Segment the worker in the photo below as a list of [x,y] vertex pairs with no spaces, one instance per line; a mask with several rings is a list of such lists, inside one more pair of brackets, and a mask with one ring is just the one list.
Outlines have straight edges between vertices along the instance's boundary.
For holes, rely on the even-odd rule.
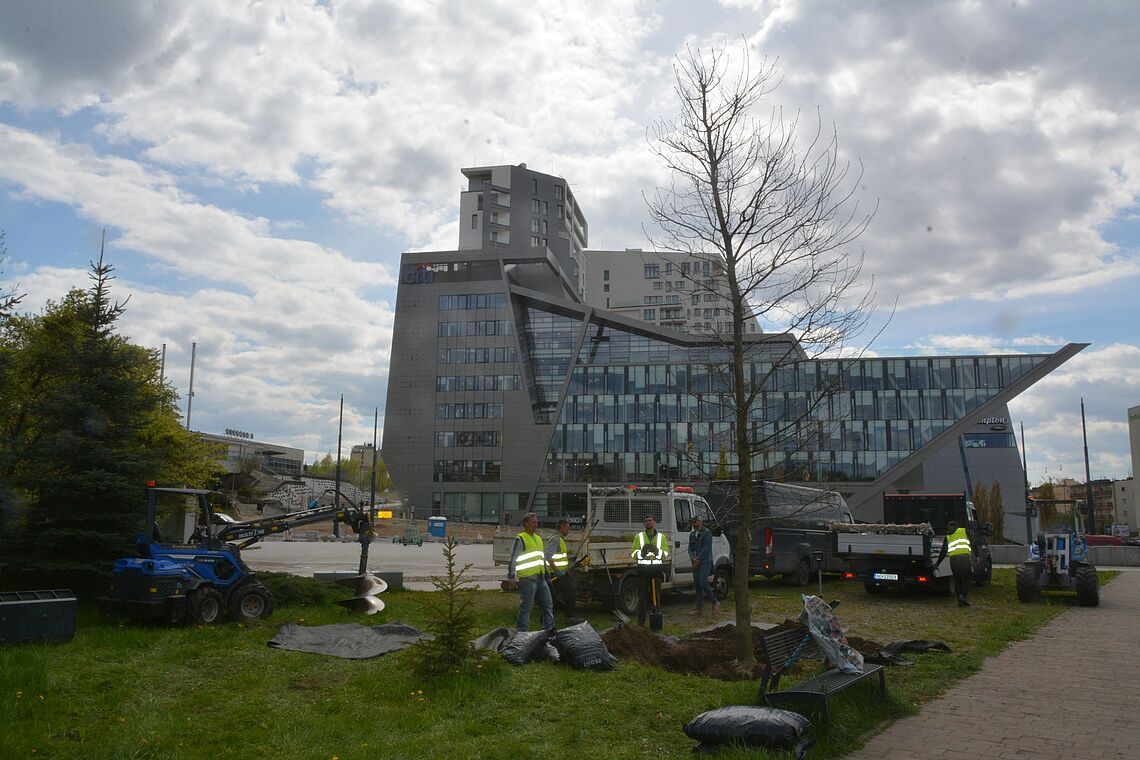
[[703,517],[695,516],[691,523],[692,529],[689,536],[688,545],[688,554],[692,564],[696,593],[694,614],[699,615],[703,613],[704,600],[706,595],[712,605],[712,613],[719,613],[719,604],[711,588],[710,579],[712,572],[711,545],[712,540],[711,531],[703,526]]
[[570,571],[570,559],[565,539],[570,531],[569,522],[567,518],[562,518],[557,521],[556,530],[546,541],[545,550],[553,588],[554,597],[561,601],[568,623],[574,617],[575,611],[576,593]]
[[659,614],[659,582],[664,573],[664,562],[668,556],[668,540],[665,534],[658,532],[655,527],[656,521],[652,515],[646,515],[643,521],[644,529],[633,540],[631,555],[637,562],[638,575],[642,578],[642,587],[638,607],[638,622],[645,624],[647,605],[652,605],[652,613]]
[[547,577],[547,564],[544,541],[537,533],[538,519],[534,512],[528,512],[523,518],[523,531],[518,534],[513,544],[507,572],[508,581],[516,582],[520,597],[517,625],[518,631],[527,631],[530,613],[536,599],[540,607],[542,628],[546,630],[554,627],[553,604]]
[[940,550],[935,566],[936,571],[944,559],[949,556],[954,588],[959,606],[970,606],[969,597],[970,584],[972,579],[972,546],[965,529],[959,527],[955,521],[949,521],[947,528],[947,534]]

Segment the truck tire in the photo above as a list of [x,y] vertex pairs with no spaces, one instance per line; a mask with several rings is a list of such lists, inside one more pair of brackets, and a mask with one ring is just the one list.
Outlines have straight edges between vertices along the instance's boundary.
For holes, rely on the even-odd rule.
[[713,575],[712,586],[715,598],[719,602],[727,600],[729,592],[733,585],[732,568],[726,566],[722,566],[717,568]]
[[809,561],[806,557],[802,557],[799,561],[794,572],[782,576],[783,581],[788,584],[803,587],[807,586],[811,580],[811,570]]
[[1094,567],[1087,565],[1081,565],[1076,568],[1075,575],[1075,584],[1079,606],[1087,607],[1098,606],[1099,602],[1099,586],[1097,573]]
[[1024,563],[1017,568],[1016,575],[1016,586],[1018,601],[1025,603],[1039,601],[1041,597],[1040,588],[1038,584],[1038,577],[1040,570],[1039,563]]
[[214,587],[202,586],[188,594],[188,613],[191,620],[200,625],[211,625],[219,621],[222,616],[223,610],[222,596]]
[[247,581],[239,586],[230,597],[229,606],[230,615],[237,620],[249,620],[269,617],[274,608],[274,600],[270,591],[258,581]]
[[974,580],[975,585],[980,587],[989,585],[992,580],[992,558],[987,558],[983,572],[975,577]]
[[642,596],[642,588],[641,579],[633,573],[629,573],[620,580],[619,591],[615,601],[616,609],[629,617],[637,616]]

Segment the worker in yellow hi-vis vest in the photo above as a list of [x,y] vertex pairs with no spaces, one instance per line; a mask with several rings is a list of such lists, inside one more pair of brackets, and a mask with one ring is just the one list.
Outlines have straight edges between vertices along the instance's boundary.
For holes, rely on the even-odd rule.
[[959,606],[970,606],[969,594],[973,571],[972,554],[972,546],[966,530],[962,528],[954,521],[949,521],[947,528],[947,533],[935,564],[935,570],[945,558],[949,556],[955,590]]
[[546,630],[554,627],[554,620],[552,598],[549,584],[547,580],[547,564],[544,541],[537,533],[538,521],[536,514],[532,512],[525,514],[523,520],[524,530],[516,536],[508,566],[507,576],[509,581],[517,580],[520,602],[517,620],[518,631],[527,631],[530,613],[534,603],[537,599],[541,612],[541,621],[542,629]]

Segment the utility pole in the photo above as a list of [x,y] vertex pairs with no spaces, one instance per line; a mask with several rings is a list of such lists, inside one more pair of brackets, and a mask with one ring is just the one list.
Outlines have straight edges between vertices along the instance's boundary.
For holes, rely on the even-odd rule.
[[[340,409],[338,425],[338,448],[337,452],[334,493],[334,503],[338,511],[340,507],[341,488],[341,454],[342,440],[343,418],[343,394],[341,394],[340,401]],[[339,519],[334,517],[333,524],[333,531],[335,537],[339,538]]]
[[195,360],[196,356],[196,342],[192,342],[192,353],[190,369],[190,376],[187,402],[186,425],[186,429],[190,430],[191,418],[192,402],[194,394],[193,388]]
[[1083,396],[1081,402],[1082,430],[1084,449],[1084,460],[1086,479],[1086,502],[1088,506],[1088,533],[1092,534],[1096,534],[1096,522],[1095,507],[1091,482],[1089,459],[1089,453],[1087,439],[1087,430],[1085,418],[1085,410]]
[[372,460],[372,468],[370,482],[370,495],[367,527],[360,531],[361,557],[358,574],[363,575],[367,572],[368,551],[375,525],[376,472],[377,462],[378,414],[378,406],[374,411],[374,430]]

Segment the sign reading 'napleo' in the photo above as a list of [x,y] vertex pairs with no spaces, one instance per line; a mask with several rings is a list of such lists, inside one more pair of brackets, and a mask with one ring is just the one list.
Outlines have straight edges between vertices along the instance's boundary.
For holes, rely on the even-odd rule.
[[995,430],[1000,431],[1005,430],[1008,423],[1008,419],[1003,417],[987,417],[980,420],[978,424],[989,426],[991,430]]

